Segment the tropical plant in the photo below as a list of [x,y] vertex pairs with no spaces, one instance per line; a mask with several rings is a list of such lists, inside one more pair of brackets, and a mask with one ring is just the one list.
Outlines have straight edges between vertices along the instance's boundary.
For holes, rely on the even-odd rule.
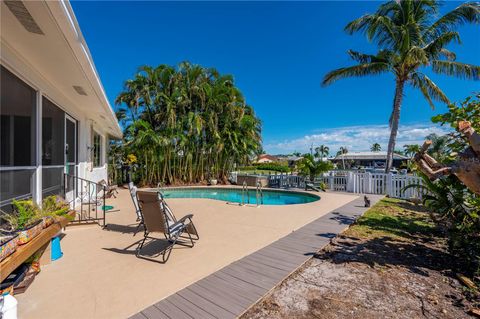
[[375,54],[365,54],[351,50],[347,52],[357,65],[337,69],[328,73],[324,78],[322,83],[325,87],[340,79],[351,77],[361,77],[389,73],[393,74],[395,81],[395,89],[392,112],[389,120],[391,131],[387,151],[386,173],[390,171],[393,161],[393,156],[398,130],[401,107],[405,89],[407,84],[420,91],[433,109],[433,100],[449,104],[449,100],[442,90],[424,73],[424,69],[428,67],[436,74],[459,77],[463,79],[480,80],[480,67],[475,65],[457,62],[455,53],[446,48],[453,43],[460,43],[460,35],[455,31],[458,26],[467,23],[480,23],[480,6],[478,2],[465,2],[453,10],[438,18],[439,8],[439,2],[434,0],[400,0],[396,1],[392,0],[380,5],[376,12],[372,14],[367,14],[351,22],[345,27],[345,31],[350,34],[363,31],[369,41],[374,42],[380,50]]
[[53,217],[62,216],[66,214],[69,210],[69,206],[64,200],[54,194],[43,199],[42,202],[41,207],[39,211],[38,216],[43,217]]
[[297,168],[301,175],[308,176],[310,181],[314,181],[315,177],[322,173],[326,172],[332,169],[333,167],[332,163],[328,161],[317,160],[310,154],[305,154],[298,164]]
[[323,144],[318,147],[315,148],[315,157],[318,158],[323,159],[323,158],[328,156],[329,152],[329,147]]
[[442,161],[448,157],[450,152],[450,150],[448,146],[450,137],[447,135],[440,136],[434,133],[427,135],[426,139],[431,141],[432,143],[428,151],[429,155],[430,155],[435,158]]
[[13,200],[12,203],[13,208],[13,212],[7,213],[2,211],[0,218],[6,222],[4,227],[6,226],[7,228],[1,228],[2,231],[8,232],[26,229],[40,219],[39,214],[40,208],[31,200]]
[[406,144],[403,146],[404,150],[404,154],[407,156],[412,158],[416,153],[420,151],[420,145],[416,144]]
[[[441,222],[446,225],[449,233],[449,245],[450,251],[468,266],[464,268],[471,276],[480,275],[480,198],[471,191],[454,175],[431,181],[421,172],[423,180],[422,186],[414,186],[426,191],[423,202]],[[480,130],[480,106],[479,95],[465,99],[460,105],[451,104],[447,113],[433,117],[432,121],[444,125],[449,124],[452,128],[456,128],[458,122],[467,119],[471,121],[472,127],[476,130]],[[443,152],[449,151],[458,152],[464,152],[469,150],[469,143],[464,135],[453,132],[441,138],[441,147],[437,147],[434,156],[441,164],[447,164],[454,159]]]
[[[342,146],[339,148],[339,152],[338,150],[336,154],[337,157],[341,155],[347,154],[348,152],[348,150],[346,146]],[[345,168],[345,160],[343,156],[342,157],[342,164],[344,170]]]
[[217,70],[183,62],[176,67],[161,65],[157,67],[142,66],[133,78],[125,82],[124,91],[117,96],[116,102],[122,111],[117,113],[125,123],[124,142],[115,149],[116,155],[111,158],[111,167],[121,166],[117,162],[125,164],[129,154],[135,156],[137,169],[134,173],[134,181],[144,184],[155,185],[159,182],[166,183],[194,183],[210,179],[227,180],[228,173],[236,165],[245,165],[261,149],[261,122],[255,115],[252,107],[247,104],[243,95],[234,84],[233,76],[221,75]]
[[375,143],[371,146],[370,150],[373,152],[377,152],[381,151],[381,145],[379,143]]

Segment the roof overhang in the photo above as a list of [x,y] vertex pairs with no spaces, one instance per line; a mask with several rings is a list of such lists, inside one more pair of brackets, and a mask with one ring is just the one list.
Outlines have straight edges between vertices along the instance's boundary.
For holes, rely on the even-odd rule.
[[1,4],[1,51],[2,63],[8,65],[8,61],[13,59],[20,60],[29,66],[29,70],[34,70],[39,77],[62,96],[62,101],[69,101],[61,106],[81,114],[101,128],[104,133],[114,138],[122,138],[122,131],[106,95],[88,48],[72,9],[68,1],[62,0],[58,1],[27,1],[21,2],[40,29],[42,33],[27,31],[28,27],[15,16],[3,0]]

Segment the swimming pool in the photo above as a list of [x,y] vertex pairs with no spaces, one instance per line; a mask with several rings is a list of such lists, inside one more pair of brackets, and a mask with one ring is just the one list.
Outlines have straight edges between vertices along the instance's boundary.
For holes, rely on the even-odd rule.
[[[217,200],[236,203],[242,203],[242,189],[236,188],[194,187],[196,188],[179,188],[163,189],[162,192],[165,198],[204,198]],[[283,205],[304,204],[320,200],[319,196],[312,194],[291,191],[271,190],[263,190],[263,205]],[[256,205],[256,193],[255,189],[249,189],[249,203]],[[245,203],[247,200],[246,195],[245,197]]]

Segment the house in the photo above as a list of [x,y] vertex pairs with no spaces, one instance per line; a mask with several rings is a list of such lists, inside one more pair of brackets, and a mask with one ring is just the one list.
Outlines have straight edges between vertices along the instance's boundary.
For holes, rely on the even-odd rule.
[[[9,208],[12,199],[32,198],[39,203],[46,195],[63,193],[64,173],[96,182],[102,179],[107,180],[107,148],[109,139],[121,139],[122,132],[107,98],[87,45],[68,1],[1,1],[1,103],[0,107],[1,123],[0,178],[1,184],[0,209]],[[68,189],[67,197],[74,200],[81,192],[73,182]]]
[[[339,155],[335,157],[332,161],[337,164],[340,168],[345,161],[345,167],[365,167],[380,168],[384,168],[386,163],[387,153],[386,151],[378,151],[376,152],[370,151],[366,152],[351,152],[344,154]],[[393,167],[399,168],[403,162],[409,160],[409,158],[400,154],[394,153],[393,158]]]
[[266,154],[262,154],[257,157],[256,163],[269,163],[276,162],[278,161],[277,157],[270,155]]

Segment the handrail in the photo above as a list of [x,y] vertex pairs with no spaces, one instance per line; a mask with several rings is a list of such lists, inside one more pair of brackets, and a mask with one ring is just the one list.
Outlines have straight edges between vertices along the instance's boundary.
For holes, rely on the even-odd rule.
[[241,206],[244,206],[245,204],[245,192],[247,197],[247,201],[248,205],[250,203],[250,199],[249,195],[248,188],[246,181],[244,181],[242,187],[242,199]]
[[[106,210],[107,212],[106,200],[107,186],[101,183],[94,182],[77,176],[64,173],[64,184],[63,195],[66,200],[67,189],[70,181],[72,180],[74,195],[70,203],[75,210],[75,202],[79,197],[80,201],[80,212],[77,211],[78,219],[71,220],[71,223],[94,222],[99,223],[101,220],[103,223],[102,227],[106,228]],[[98,216],[98,206],[100,206],[103,213],[102,216]],[[87,207],[88,217],[84,212],[84,207]],[[102,192],[101,196],[98,196],[100,192],[98,187],[101,187]],[[92,211],[94,212],[95,216],[91,216]]]
[[261,205],[263,205],[263,193],[262,186],[260,182],[261,181],[257,181],[256,190],[256,203],[258,208]]

